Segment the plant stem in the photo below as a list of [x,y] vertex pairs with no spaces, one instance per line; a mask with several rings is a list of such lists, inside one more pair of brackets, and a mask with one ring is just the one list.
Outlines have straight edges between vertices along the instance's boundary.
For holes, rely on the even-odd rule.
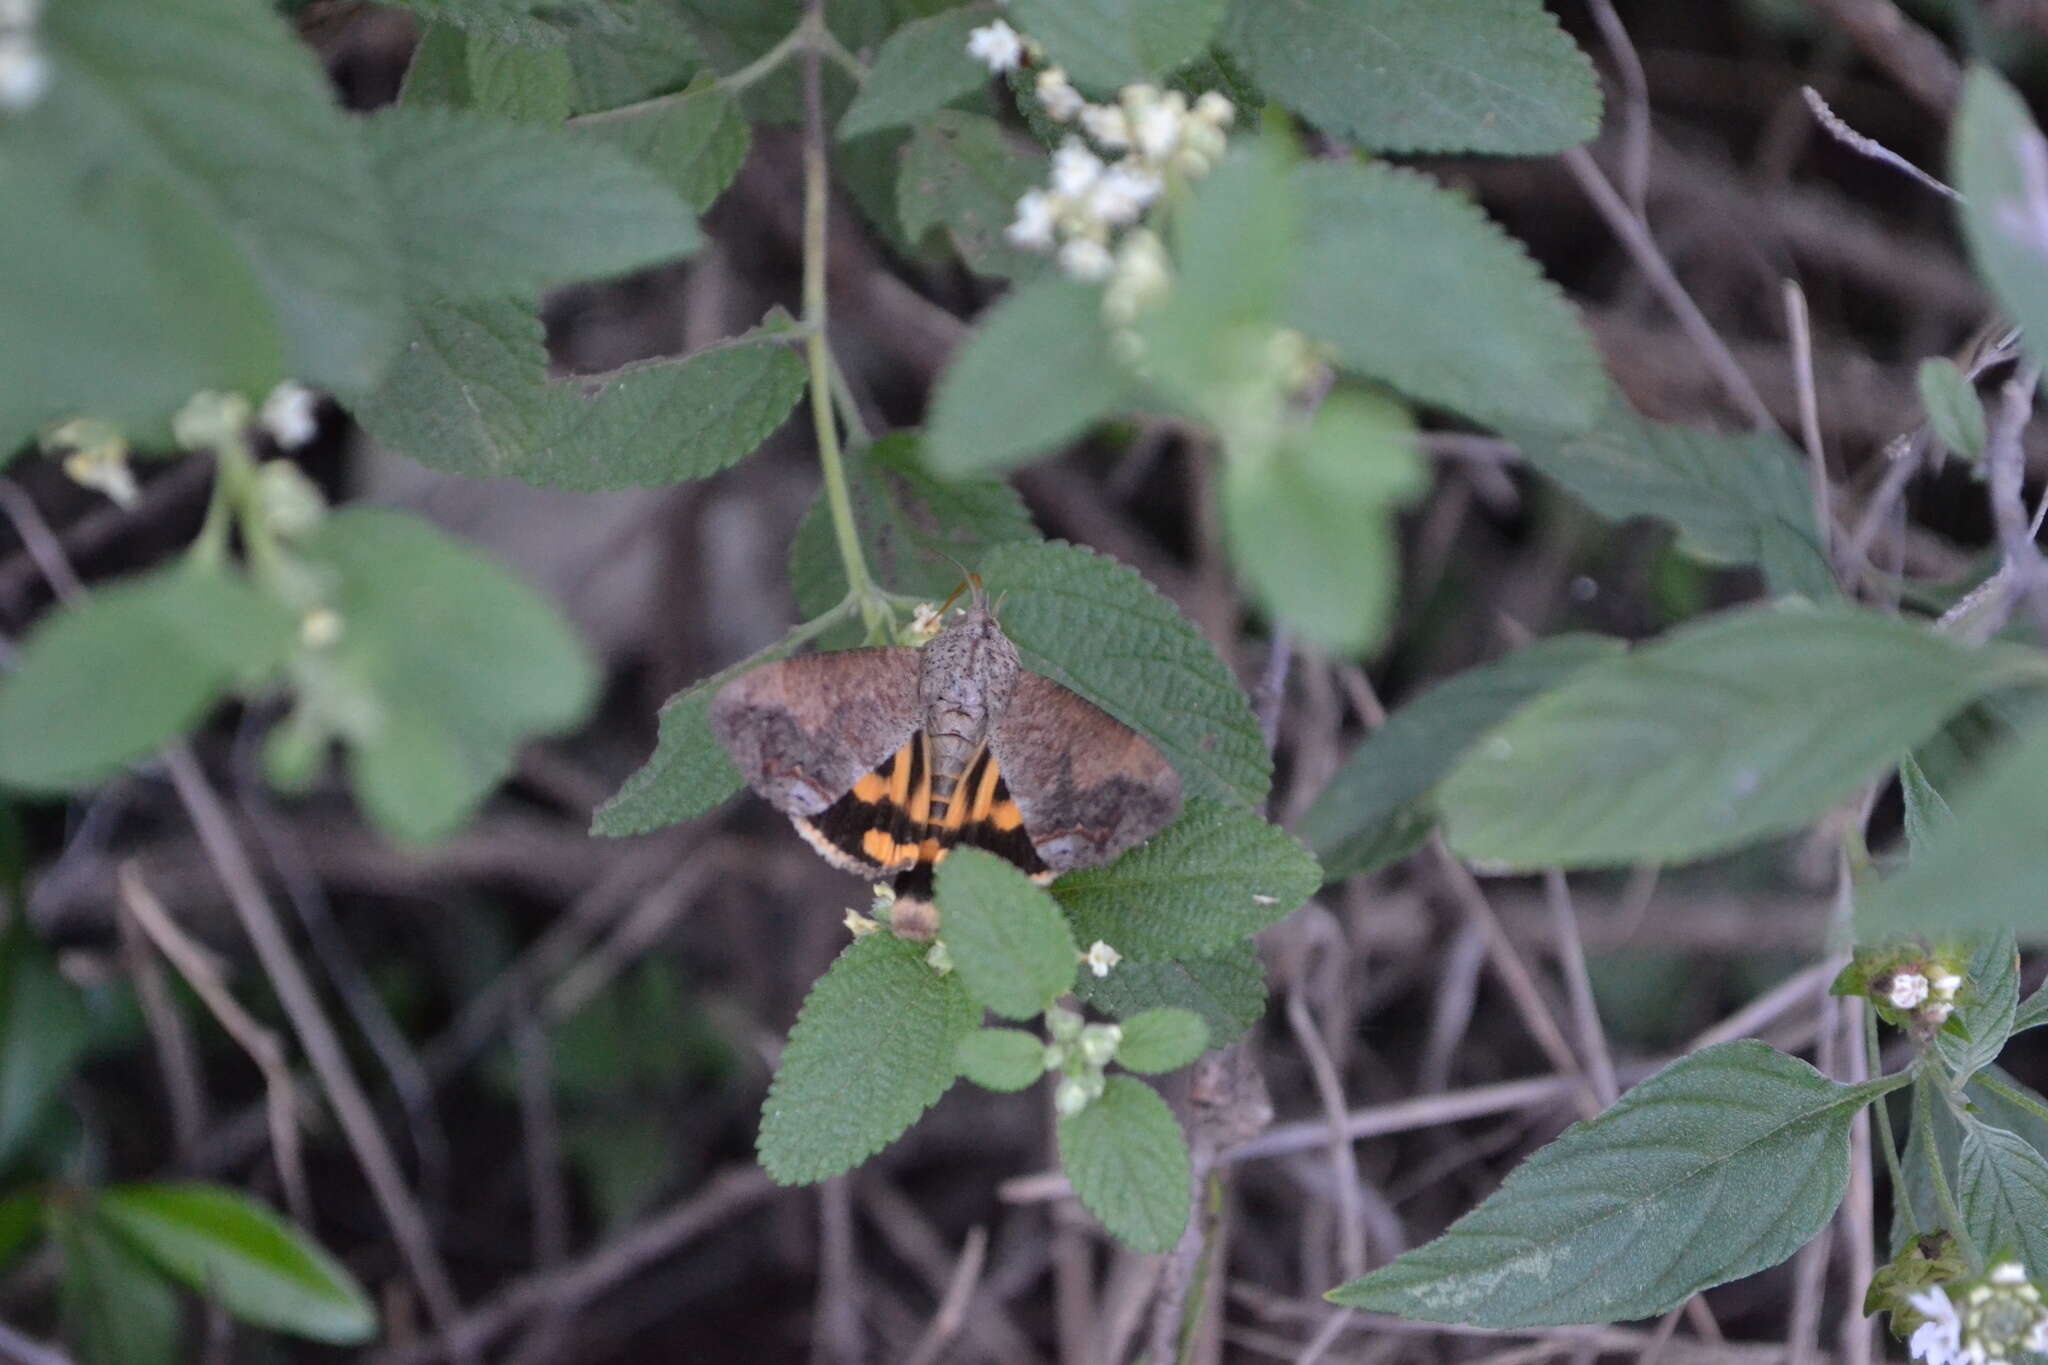
[[1942,1165],[1938,1142],[1933,1134],[1931,1094],[1934,1084],[1924,1071],[1918,1071],[1914,1080],[1914,1121],[1926,1134],[1927,1165],[1938,1204],[1948,1231],[1952,1234],[1974,1268],[1982,1270],[1982,1261],[1964,1225]]
[[[1893,1203],[1904,1223],[1910,1236],[1918,1236],[1920,1231],[1910,1199],[1906,1195],[1905,1179],[1891,1120],[1888,1096],[1882,1096],[1873,1102],[1873,1125],[1878,1131],[1891,1185]],[[1870,1074],[1874,1076],[1882,1073],[1881,1056],[1875,1011],[1866,1006],[1862,1009],[1864,1038]]]
[[[853,516],[833,410],[833,365],[827,338],[826,248],[827,174],[820,49],[816,43],[806,43],[801,67],[805,115],[804,139],[803,302],[805,324],[809,331],[805,344],[810,374],[809,395],[824,489],[850,595],[859,602],[862,619],[872,638],[879,636],[888,623],[888,607],[877,594],[862,553]],[[804,22],[798,32],[817,33],[824,30],[824,0],[807,0]]]

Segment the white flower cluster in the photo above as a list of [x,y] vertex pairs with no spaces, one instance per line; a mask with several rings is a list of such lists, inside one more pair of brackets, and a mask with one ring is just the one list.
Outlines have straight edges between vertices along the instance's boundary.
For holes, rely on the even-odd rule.
[[36,103],[47,89],[50,75],[48,62],[37,39],[35,27],[41,8],[41,0],[0,0],[0,113],[27,109]]
[[2023,1353],[2048,1352],[2048,1315],[2039,1288],[2029,1280],[2026,1268],[2015,1261],[1995,1265],[1983,1282],[1957,1286],[1954,1298],[1940,1285],[1909,1296],[1910,1306],[1925,1319],[1909,1338],[1909,1354],[1928,1365],[2010,1365]]
[[1124,1034],[1120,1026],[1113,1024],[1087,1024],[1079,1014],[1058,1005],[1046,1010],[1045,1020],[1051,1040],[1046,1044],[1043,1060],[1045,1070],[1063,1072],[1054,1090],[1055,1111],[1065,1118],[1077,1115],[1105,1091],[1104,1068],[1114,1059]]
[[1937,1028],[1945,1023],[1955,1008],[1955,996],[1964,982],[1961,976],[1939,962],[1930,962],[1919,969],[1902,967],[1881,988],[1881,998],[1897,1010],[1915,1012],[1919,1021]]

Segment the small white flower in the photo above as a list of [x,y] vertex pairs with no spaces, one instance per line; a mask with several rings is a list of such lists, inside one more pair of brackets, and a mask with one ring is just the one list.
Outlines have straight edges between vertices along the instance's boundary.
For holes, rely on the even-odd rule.
[[2032,1328],[2025,1343],[2027,1351],[2035,1353],[2048,1353],[2048,1316],[2043,1316]]
[[849,908],[846,913],[844,921],[845,926],[854,938],[858,939],[880,931],[882,927],[880,922],[857,911]]
[[1058,201],[1044,190],[1032,189],[1017,200],[1015,220],[1004,230],[1007,241],[1021,249],[1047,252],[1054,246]]
[[1024,53],[1024,45],[1021,36],[1003,20],[997,19],[988,25],[971,31],[966,49],[968,54],[986,65],[992,74],[1001,74],[1018,66]]
[[1968,1358],[1963,1351],[1961,1339],[1962,1330],[1959,1315],[1943,1289],[1937,1286],[1923,1292],[1910,1295],[1908,1302],[1925,1320],[1914,1332],[1909,1341],[1909,1354],[1929,1365],[1966,1365]]
[[1914,1009],[1927,999],[1929,991],[1929,983],[1926,977],[1918,973],[1901,971],[1893,976],[1885,996],[1893,1007],[1904,1010]]
[[1172,281],[1170,263],[1163,245],[1154,233],[1146,229],[1139,229],[1126,235],[1117,252],[1116,269],[1105,292],[1103,303],[1104,316],[1113,326],[1127,328],[1142,314],[1161,302],[1170,290]]
[[942,624],[941,613],[929,603],[918,603],[906,632],[909,640],[922,643],[934,638],[940,631]]
[[249,401],[238,393],[203,391],[194,395],[172,419],[173,438],[186,450],[210,449],[222,445],[243,440],[251,418]]
[[1998,1286],[2013,1286],[2025,1284],[2027,1280],[2027,1272],[2025,1266],[2017,1262],[2003,1262],[1992,1267],[1988,1275],[1989,1283]]
[[0,32],[0,112],[26,110],[35,104],[47,90],[50,78],[49,64],[32,34],[26,31]]
[[1065,123],[1071,121],[1087,107],[1085,99],[1069,82],[1063,70],[1057,66],[1040,72],[1035,87],[1037,96],[1044,113],[1055,122]]
[[1097,939],[1084,955],[1083,960],[1095,977],[1104,979],[1109,973],[1122,959],[1122,955],[1105,941]]
[[1921,1017],[1929,1023],[1938,1026],[1944,1024],[1954,1011],[1954,1004],[1943,1001],[1935,1001],[1924,1006],[1921,1011]]
[[1186,97],[1177,91],[1142,107],[1133,117],[1134,140],[1139,151],[1150,161],[1165,162],[1180,145],[1186,112]]
[[1128,117],[1122,108],[1114,106],[1088,105],[1080,111],[1080,122],[1083,129],[1098,145],[1109,151],[1118,151],[1129,147],[1131,140],[1131,129]]
[[1202,123],[1214,128],[1228,128],[1234,122],[1235,106],[1231,100],[1218,91],[1209,91],[1200,96],[1193,107],[1192,117]]
[[81,486],[101,492],[123,509],[133,506],[139,495],[139,489],[128,460],[125,446],[86,448],[73,452],[64,459],[62,467],[66,475]]
[[1070,199],[1079,199],[1087,194],[1104,172],[1104,163],[1078,139],[1070,137],[1053,153],[1051,183],[1055,194]]
[[1105,1066],[1114,1059],[1123,1035],[1121,1028],[1113,1024],[1090,1024],[1084,1028],[1078,1042],[1078,1047],[1082,1057],[1089,1067],[1098,1069]]
[[307,612],[302,618],[300,624],[300,641],[305,648],[317,650],[327,648],[338,642],[343,633],[343,618],[331,608],[320,607]]
[[1062,246],[1057,257],[1060,268],[1072,278],[1086,282],[1099,282],[1108,277],[1114,267],[1114,260],[1109,251],[1102,243],[1086,238],[1073,238]]
[[1961,977],[1952,973],[1946,973],[1935,977],[1929,984],[1933,994],[1944,999],[1952,998],[1963,983]]
[[1102,175],[1088,194],[1086,203],[1089,212],[1106,225],[1121,226],[1134,222],[1163,190],[1163,181],[1153,172],[1118,164]]
[[955,967],[948,948],[942,940],[933,941],[925,956],[925,962],[937,975],[944,976],[950,974]]
[[1072,1118],[1085,1110],[1091,1099],[1087,1086],[1079,1077],[1065,1075],[1058,1083],[1055,1090],[1054,1103],[1056,1111],[1061,1117]]
[[315,416],[317,397],[309,388],[295,381],[287,380],[274,387],[261,406],[258,416],[259,423],[282,449],[294,449],[310,441],[317,431]]

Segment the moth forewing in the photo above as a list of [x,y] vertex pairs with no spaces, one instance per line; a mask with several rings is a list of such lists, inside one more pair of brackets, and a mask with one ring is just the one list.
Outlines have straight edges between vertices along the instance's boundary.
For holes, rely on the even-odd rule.
[[886,646],[803,656],[756,668],[722,687],[709,709],[710,726],[751,788],[792,818],[817,816],[908,742],[922,721],[918,695],[921,651]]

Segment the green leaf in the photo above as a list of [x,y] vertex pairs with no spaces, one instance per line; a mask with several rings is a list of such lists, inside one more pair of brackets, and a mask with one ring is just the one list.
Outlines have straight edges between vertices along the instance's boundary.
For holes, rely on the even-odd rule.
[[1333,653],[1356,655],[1376,645],[1388,626],[1398,591],[1399,557],[1394,514],[1426,489],[1428,472],[1417,448],[1412,416],[1395,401],[1363,392],[1331,394],[1315,415],[1308,429],[1283,442],[1266,462],[1238,456],[1226,460],[1221,489],[1222,518],[1232,560],[1258,601],[1280,620],[1293,624],[1308,642]]
[[0,782],[29,790],[56,791],[88,788],[131,762],[144,758],[193,727],[222,695],[239,684],[259,680],[281,663],[295,641],[295,618],[285,607],[230,575],[178,565],[126,580],[50,617],[29,637],[13,673],[0,682]]
[[989,310],[953,357],[935,389],[927,434],[928,456],[935,471],[954,477],[1003,470],[1059,449],[1118,408],[1132,393],[1132,384],[1110,351],[1099,289],[1053,274],[1016,289]]
[[1087,90],[1106,92],[1161,76],[1197,58],[1204,51],[1223,15],[1224,0],[1014,0],[1010,7],[1017,28],[1045,46],[1049,62],[1063,67],[1073,82]]
[[585,491],[664,485],[714,474],[750,454],[787,416],[807,382],[802,359],[773,342],[730,344],[675,360],[658,361],[561,384],[548,383],[541,325],[528,305],[499,300],[459,305],[440,301],[421,307],[414,342],[382,386],[352,399],[353,413],[375,439],[437,470],[473,477],[512,477],[534,485]]
[[1078,942],[1105,941],[1125,955],[1148,960],[1201,956],[1224,948],[1286,917],[1313,895],[1323,878],[1315,861],[1294,838],[1240,805],[1196,797],[1173,825],[1106,866],[1074,870],[1061,877],[1052,891],[1066,911]]
[[1903,819],[1910,857],[1917,857],[1932,847],[1939,837],[1944,837],[1953,829],[1954,815],[1946,801],[1928,780],[1917,761],[1909,752],[1901,760],[1899,771],[1903,805]]
[[1951,1019],[1960,1026],[1960,1034],[1945,1028],[1935,1036],[1935,1046],[1957,1085],[1996,1060],[2014,1030],[2020,977],[2019,953],[2012,932],[1995,933],[1977,946],[1964,976],[1967,984],[1964,997]]
[[704,241],[692,213],[673,190],[627,154],[559,129],[518,126],[454,110],[395,107],[373,116],[365,125],[381,186],[391,204],[406,270],[421,288],[450,301],[490,300],[579,279],[614,275],[693,252]]
[[612,8],[623,10],[624,25],[580,24],[569,31],[567,43],[576,83],[575,113],[606,110],[679,92],[705,71],[704,55],[682,6],[667,0],[614,1]]
[[18,1193],[0,1200],[0,1267],[11,1263],[41,1236],[45,1224],[45,1213],[40,1193]]
[[1987,438],[1986,416],[1974,385],[1954,362],[1944,357],[1925,359],[1918,368],[1916,379],[1919,395],[1934,435],[1947,450],[1964,459],[1974,460],[1981,458]]
[[1765,1269],[1789,1257],[1823,1228],[1841,1201],[1849,1175],[1848,1130],[1856,1111],[1896,1080],[1855,1087],[1837,1085],[1806,1064],[1753,1040],[1715,1046],[1685,1057],[1637,1087],[1599,1117],[1576,1124],[1525,1162],[1495,1193],[1436,1240],[1327,1295],[1340,1305],[1434,1322],[1503,1328],[1655,1318],[1703,1289]]
[[1509,426],[1531,464],[1603,516],[1616,521],[1645,515],[1667,521],[1679,530],[1681,549],[1710,564],[1758,564],[1775,595],[1799,594],[1823,603],[1840,597],[1815,525],[1811,493],[1800,455],[1774,432],[1720,435],[1643,419],[1616,388],[1597,426],[1580,436],[1566,437]]
[[1002,595],[1001,625],[1018,649],[1024,666],[1072,689],[1152,740],[1177,770],[1189,794],[1255,804],[1263,800],[1271,778],[1271,759],[1245,696],[1214,649],[1177,610],[1128,567],[1087,549],[1059,542],[1014,542],[996,546],[980,563],[990,596]]
[[[1021,498],[1009,484],[995,479],[939,480],[924,468],[921,442],[914,431],[885,436],[863,452],[850,452],[844,460],[848,491],[859,540],[874,581],[887,591],[942,602],[960,586],[962,564],[972,568],[994,544],[1040,539]],[[826,497],[821,489],[791,543],[789,573],[799,612],[806,617],[821,615],[846,598],[848,587]]]
[[159,1268],[245,1322],[321,1342],[346,1345],[367,1341],[377,1330],[377,1312],[348,1271],[312,1241],[260,1203],[229,1188],[203,1184],[136,1184],[106,1188],[95,1199],[95,1218]]
[[481,114],[511,122],[551,127],[566,120],[573,101],[574,75],[566,43],[517,44],[481,32],[469,34],[465,46],[465,80],[469,105]]
[[51,1107],[89,1048],[93,1026],[79,991],[60,975],[53,960],[18,917],[0,943],[0,1170],[12,1166],[37,1135]]
[[1123,960],[1104,979],[1083,973],[1077,983],[1076,992],[1092,1006],[1122,1020],[1156,1008],[1186,1008],[1202,1018],[1212,1047],[1223,1047],[1241,1037],[1264,1014],[1266,999],[1263,967],[1253,943],[1240,939],[1216,953],[1174,961]]
[[397,102],[408,108],[438,107],[467,108],[471,102],[468,84],[468,40],[463,30],[451,24],[430,22],[425,24],[404,75]]
[[394,0],[398,4],[428,20],[454,25],[468,32],[510,42],[550,45],[560,42],[566,24],[586,16],[603,23],[619,5],[617,0],[502,0]]
[[1607,388],[1601,358],[1574,309],[1513,238],[1506,235],[1474,202],[1417,172],[1389,166],[1323,161],[1302,166],[1293,174],[1304,234],[1287,321],[1330,346],[1341,367],[1394,386],[1406,395],[1497,428],[1565,433],[1583,431],[1601,417]]
[[1262,87],[1323,128],[1376,152],[1467,152],[1543,155],[1583,143],[1597,134],[1602,100],[1591,63],[1536,0],[1234,0],[1220,39]]
[[167,1281],[95,1219],[70,1212],[55,1219],[56,1239],[63,1255],[58,1290],[65,1337],[81,1365],[175,1365],[184,1357],[182,1312]]
[[751,146],[751,130],[734,99],[707,78],[687,92],[627,108],[591,115],[577,121],[572,130],[580,136],[605,142],[627,153],[662,179],[699,213],[706,211],[733,181]]
[[1146,1010],[1127,1017],[1122,1021],[1123,1036],[1118,1046],[1115,1060],[1128,1070],[1145,1073],[1165,1073],[1189,1065],[1205,1051],[1209,1043],[1208,1030],[1199,1014],[1184,1008],[1166,1007]]
[[1063,1166],[1080,1202],[1117,1238],[1139,1253],[1162,1254],[1174,1248],[1188,1222],[1192,1174],[1186,1141],[1169,1107],[1147,1084],[1127,1075],[1108,1075],[1104,1093],[1079,1114],[1059,1119],[1056,1132]]
[[808,994],[767,1097],[757,1146],[762,1164],[779,1184],[810,1184],[849,1171],[898,1137],[951,1086],[955,1077],[955,1049],[978,1026],[981,1011],[955,975],[938,976],[924,961],[925,946],[874,933],[851,943]]
[[2048,1160],[2022,1137],[1965,1115],[1957,1172],[1956,1200],[1971,1239],[1986,1255],[2013,1255],[2029,1266],[2048,1263]]
[[1953,828],[1905,868],[1858,897],[1858,935],[1867,938],[1891,934],[1980,933],[2010,928],[2026,941],[2048,940],[2048,919],[2040,889],[2048,883],[2048,846],[2041,838],[2040,812],[2048,807],[2048,725],[2036,725],[2006,744],[1998,762],[1957,796]]
[[2014,1034],[2040,1026],[2048,1021],[2048,982],[2044,984],[2020,1003],[2016,1010],[2011,1031]]
[[1591,663],[1621,654],[1620,641],[1573,633],[1539,641],[1501,659],[1463,672],[1401,707],[1351,755],[1298,823],[1298,832],[1332,881],[1373,872],[1411,853],[1422,843],[1437,819],[1431,793],[1482,734],[1500,724],[1531,699],[1553,689]]
[[955,1050],[957,1074],[985,1088],[1003,1092],[1021,1091],[1036,1083],[1045,1071],[1045,1045],[1037,1036],[1021,1030],[983,1028],[964,1036]]
[[305,555],[335,575],[331,604],[343,623],[339,642],[301,660],[302,707],[332,706],[323,716],[350,746],[356,791],[370,815],[389,835],[406,840],[436,839],[458,827],[510,769],[518,746],[533,737],[565,730],[583,719],[595,695],[597,675],[587,651],[550,602],[488,558],[408,514],[359,506],[332,514],[303,545]]
[[2048,158],[2048,148],[2020,96],[1998,73],[1979,65],[1968,72],[1952,134],[1951,163],[1960,201],[1961,227],[1974,265],[2009,318],[2022,328],[2022,345],[2037,361],[2048,357],[2048,183],[2043,182],[2041,167]]
[[911,21],[893,33],[877,52],[858,93],[836,129],[841,140],[915,122],[985,85],[990,77],[980,62],[966,54],[969,32],[990,22],[995,13],[978,6],[965,6]]
[[940,913],[940,932],[969,995],[995,1012],[1016,1021],[1033,1018],[1073,986],[1079,952],[1057,902],[1018,868],[1001,858],[972,847],[955,848],[938,867],[936,898]]
[[2041,664],[2027,654],[2000,649],[1968,650],[1906,622],[1859,609],[1790,607],[1732,611],[1685,627],[1624,656],[1592,664],[1516,713],[1458,765],[1439,793],[1450,842],[1466,858],[1512,868],[1611,866],[1699,858],[1797,828],[1823,813],[1977,695],[2038,676]]
[[1047,267],[1045,258],[1010,246],[1003,232],[1014,218],[1017,199],[1045,177],[1045,158],[1010,141],[993,118],[952,110],[941,110],[920,124],[904,148],[897,186],[897,210],[904,233],[914,243],[936,228],[943,229],[963,262],[979,275],[1011,279],[1032,276]]

